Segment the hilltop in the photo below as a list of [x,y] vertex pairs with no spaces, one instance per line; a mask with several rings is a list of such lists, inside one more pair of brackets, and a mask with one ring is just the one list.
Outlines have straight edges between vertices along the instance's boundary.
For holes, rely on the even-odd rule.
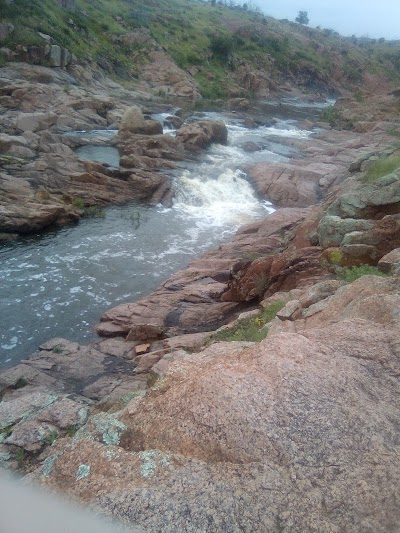
[[369,39],[345,38],[330,29],[313,29],[290,21],[279,21],[243,6],[230,2],[231,6],[186,0],[141,0],[133,2],[126,0],[31,0],[0,0],[0,60],[3,65],[8,61],[23,61],[50,66],[66,66],[73,63],[102,70],[106,75],[124,83],[128,89],[140,88],[149,90],[157,96],[170,95],[214,99],[230,97],[263,97],[271,92],[296,87],[299,91],[333,95],[365,92],[382,93],[400,80],[400,43]]

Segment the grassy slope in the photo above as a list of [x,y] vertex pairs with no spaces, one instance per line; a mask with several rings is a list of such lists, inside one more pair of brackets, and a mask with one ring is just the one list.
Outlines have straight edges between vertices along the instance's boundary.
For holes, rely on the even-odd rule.
[[51,35],[56,43],[69,48],[78,58],[112,63],[117,76],[134,79],[140,70],[137,51],[124,45],[115,45],[112,40],[112,34],[125,33],[139,27],[147,27],[156,41],[163,46],[181,68],[186,69],[196,65],[203,68],[195,76],[205,96],[214,97],[225,96],[224,79],[233,73],[240,62],[245,61],[268,72],[271,77],[279,82],[289,80],[306,89],[314,82],[315,88],[329,86],[330,80],[335,79],[337,85],[356,91],[366,71],[396,82],[400,80],[400,43],[390,43],[362,40],[355,44],[349,39],[342,38],[330,30],[311,29],[286,21],[279,21],[262,15],[191,0],[76,0],[76,10],[67,11],[60,7],[56,0],[16,0],[11,4],[0,0],[0,14],[15,25],[15,32],[2,45],[12,48],[17,44],[43,45],[43,41],[38,35],[38,31]]

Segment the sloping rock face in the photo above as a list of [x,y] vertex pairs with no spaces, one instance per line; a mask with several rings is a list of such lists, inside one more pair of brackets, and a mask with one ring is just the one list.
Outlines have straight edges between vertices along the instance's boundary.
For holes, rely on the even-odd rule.
[[241,87],[261,98],[268,96],[271,90],[276,90],[277,86],[270,78],[265,71],[260,68],[256,69],[248,64],[242,63],[235,69],[235,77]]
[[[52,466],[37,474],[36,479],[48,486],[66,491],[146,531],[236,531],[393,531],[400,520],[400,462],[398,454],[398,429],[400,421],[399,384],[399,278],[384,280],[366,276],[358,286],[339,289],[329,302],[330,316],[317,325],[310,322],[298,331],[271,332],[266,340],[250,347],[241,343],[219,343],[171,365],[165,378],[154,387],[146,397],[133,400],[117,417],[121,426],[117,445],[110,446],[94,427],[79,431],[72,441],[53,447]],[[369,312],[358,319],[360,306],[342,307],[350,292],[370,293],[364,304]],[[392,317],[383,325],[380,319],[382,293],[386,294],[386,306]],[[78,475],[81,465],[87,465],[88,474],[83,478]]]
[[135,303],[123,304],[106,312],[101,318],[101,322],[96,329],[101,336],[128,336],[129,340],[137,339],[142,340],[185,333],[208,331],[225,323],[239,308],[240,299],[222,298],[227,286],[232,271],[237,272],[252,262],[249,258],[252,254],[262,256],[273,251],[284,250],[292,238],[299,223],[303,221],[309,211],[300,209],[282,209],[267,218],[244,227],[232,243],[222,245],[218,251],[209,252],[200,259],[191,262],[186,269],[175,274],[155,292]]
[[[388,137],[380,131],[362,135],[352,132],[329,131],[316,134],[309,139],[302,139],[298,143],[305,157],[293,160],[289,163],[282,163],[274,164],[261,162],[247,169],[248,175],[259,194],[281,207],[304,207],[315,204],[322,200],[350,174],[349,167],[353,161],[360,159],[360,152],[370,155],[372,151],[381,149],[388,144]],[[289,139],[290,145],[296,145],[296,141]],[[278,142],[285,142],[281,137]]]
[[57,338],[43,344],[36,353],[16,366],[4,371],[0,375],[0,464],[10,469],[18,469],[22,465],[16,459],[18,451],[26,454],[24,468],[30,470],[37,460],[42,461],[46,458],[40,455],[57,439],[73,434],[86,423],[89,414],[95,407],[95,402],[106,404],[118,403],[123,398],[129,399],[136,395],[144,394],[148,376],[133,372],[134,343],[115,341],[104,341],[92,346],[82,346],[64,339]]
[[335,105],[335,109],[340,113],[344,120],[348,120],[352,122],[356,131],[363,132],[367,132],[384,127],[384,123],[388,121],[392,121],[394,117],[398,117],[398,95],[396,90],[387,94],[391,88],[384,82],[376,84],[376,77],[371,75],[365,75],[365,83],[370,84],[370,91],[367,98],[360,102],[351,97],[339,98]]
[[194,99],[201,98],[197,85],[194,79],[176,65],[172,60],[163,50],[158,49],[152,51],[148,54],[147,61],[141,70],[141,78],[148,83],[151,87],[157,89],[162,94],[183,97],[188,97]]
[[[7,167],[8,172],[0,173],[0,191],[4,192],[0,199],[0,230],[6,233],[28,234],[56,224],[60,225],[78,221],[83,212],[71,203],[75,199],[81,199],[85,206],[98,205],[106,205],[112,203],[123,203],[130,199],[134,199],[158,203],[170,189],[170,182],[169,178],[148,168],[124,169],[108,168],[99,163],[79,161],[76,155],[72,154],[68,146],[49,141],[49,150],[54,153],[41,152],[38,158],[32,161],[12,161]],[[56,152],[60,147],[60,153]]]

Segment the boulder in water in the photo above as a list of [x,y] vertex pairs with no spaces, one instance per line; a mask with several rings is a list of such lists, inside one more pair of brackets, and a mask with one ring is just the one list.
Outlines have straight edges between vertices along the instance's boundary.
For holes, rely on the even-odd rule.
[[228,133],[226,126],[223,121],[211,121],[204,120],[183,125],[177,132],[176,138],[181,141],[188,150],[195,151],[206,148],[213,143],[225,144],[227,143]]
[[119,132],[128,132],[136,134],[140,134],[153,135],[163,133],[163,128],[161,123],[155,120],[150,119],[146,120],[143,115],[139,107],[133,106],[127,109],[122,117]]

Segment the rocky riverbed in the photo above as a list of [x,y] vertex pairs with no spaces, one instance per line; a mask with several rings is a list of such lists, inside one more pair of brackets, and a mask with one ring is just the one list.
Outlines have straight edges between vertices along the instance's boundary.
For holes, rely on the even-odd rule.
[[[279,207],[275,213],[241,227],[231,241],[191,262],[148,296],[105,312],[96,330],[103,337],[88,346],[60,338],[45,342],[34,355],[0,374],[0,460],[11,469],[24,469],[35,482],[68,494],[143,531],[237,531],[391,531],[399,521],[399,488],[398,429],[400,421],[399,388],[400,174],[398,170],[368,181],[365,174],[378,155],[397,158],[397,149],[386,132],[392,125],[383,120],[365,133],[322,130],[311,138],[286,141],[302,155],[287,162],[247,164],[246,169],[258,192]],[[239,319],[252,318],[269,335],[260,342],[216,342],[215,329],[235,328]],[[191,142],[208,135],[224,142],[222,126],[196,125],[192,132],[182,131],[182,143],[196,151],[209,141]],[[339,268],[370,265],[388,276],[365,275],[350,283],[338,278]],[[148,134],[130,132],[118,136],[119,147],[132,145],[131,134],[140,148],[150,151]],[[262,322],[260,312],[279,301],[280,307],[272,321]],[[86,171],[89,176],[111,171],[90,163]],[[174,162],[189,150],[180,147],[173,158],[154,157]],[[152,155],[137,156],[148,166]]]

